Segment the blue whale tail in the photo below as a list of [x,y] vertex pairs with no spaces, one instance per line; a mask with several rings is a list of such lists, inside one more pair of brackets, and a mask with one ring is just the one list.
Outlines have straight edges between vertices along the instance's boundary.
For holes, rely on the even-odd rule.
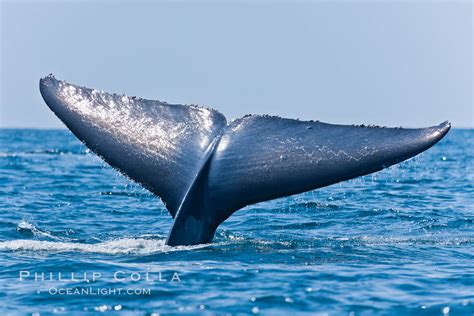
[[111,94],[66,83],[48,76],[40,80],[40,91],[47,105],[82,142],[113,167],[140,184],[161,198],[174,220],[166,242],[169,245],[188,245],[211,242],[218,226],[237,210],[254,203],[304,192],[375,172],[414,156],[428,149],[444,137],[450,128],[450,124],[445,122],[433,127],[413,129],[330,124],[316,121],[302,121],[271,116],[249,115],[228,123],[223,115],[215,110],[192,105],[182,105]]

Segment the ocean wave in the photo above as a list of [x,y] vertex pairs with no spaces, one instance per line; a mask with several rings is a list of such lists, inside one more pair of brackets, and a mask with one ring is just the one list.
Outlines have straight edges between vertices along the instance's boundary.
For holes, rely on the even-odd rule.
[[44,230],[42,230],[35,225],[35,224],[28,221],[28,220],[24,219],[18,223],[17,228],[16,228],[18,232],[25,233],[30,233],[36,237],[44,237],[49,238],[55,240],[62,240],[61,238],[53,235],[48,231]]
[[340,206],[335,204],[323,203],[311,201],[307,201],[305,202],[295,203],[290,205],[290,207],[304,208],[311,209],[338,209],[342,208]]
[[437,236],[404,237],[398,236],[394,237],[390,236],[360,236],[356,237],[339,237],[317,238],[314,240],[333,242],[339,244],[344,244],[366,246],[384,246],[407,245],[417,245],[440,246],[456,246],[469,245],[474,243],[474,239],[460,236],[448,236],[450,237]]
[[142,238],[121,238],[92,244],[73,242],[49,241],[32,240],[22,239],[6,241],[0,241],[0,251],[24,251],[63,252],[79,252],[116,255],[119,254],[136,254],[145,255],[164,252],[194,250],[208,247],[212,244],[205,244],[190,246],[181,246],[173,247],[165,245],[165,239],[157,240],[153,240]]

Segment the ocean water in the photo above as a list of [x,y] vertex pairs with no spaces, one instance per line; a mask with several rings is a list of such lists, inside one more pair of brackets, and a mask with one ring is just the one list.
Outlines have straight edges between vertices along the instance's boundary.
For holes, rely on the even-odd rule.
[[406,315],[473,315],[474,306],[474,130],[452,130],[445,139],[420,156],[378,173],[299,195],[253,205],[237,212],[219,228],[214,243],[188,247],[168,247],[163,244],[172,220],[159,199],[110,168],[81,144],[68,130],[0,129],[0,314],[93,314],[98,313],[132,315],[183,314],[237,314]]

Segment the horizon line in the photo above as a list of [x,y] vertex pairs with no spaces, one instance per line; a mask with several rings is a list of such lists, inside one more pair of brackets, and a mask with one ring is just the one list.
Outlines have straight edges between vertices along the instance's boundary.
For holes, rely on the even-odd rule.
[[[25,126],[21,127],[13,126],[0,126],[0,130],[22,130],[20,129],[29,130],[63,130],[70,131],[66,126],[62,127],[35,127]],[[451,129],[462,130],[469,130],[474,129],[474,125],[472,126],[456,126],[450,122],[451,124]],[[408,129],[425,128],[429,126],[419,127],[406,126],[402,126],[400,127]],[[399,126],[385,126],[383,127],[390,128],[396,128],[401,126]],[[351,125],[349,124],[336,124],[338,125]],[[330,124],[334,124],[336,123],[327,123]],[[324,123],[326,122],[321,122]]]

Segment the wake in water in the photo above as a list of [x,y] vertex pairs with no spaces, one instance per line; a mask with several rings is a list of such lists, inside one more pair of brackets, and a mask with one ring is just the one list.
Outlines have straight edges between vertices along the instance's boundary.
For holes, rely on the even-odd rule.
[[81,252],[90,253],[109,254],[113,255],[118,254],[135,254],[144,255],[163,252],[186,250],[191,250],[208,247],[211,244],[204,244],[192,246],[185,246],[173,247],[165,245],[165,239],[154,239],[146,235],[134,238],[120,238],[108,240],[97,243],[90,243],[78,242],[77,239],[56,236],[49,231],[42,229],[27,219],[23,219],[17,225],[16,230],[22,234],[31,235],[35,237],[50,240],[41,240],[19,239],[7,241],[0,241],[0,251],[34,251],[57,252]]
[[165,239],[157,240],[153,240],[142,238],[121,238],[93,244],[69,242],[47,241],[31,240],[23,239],[0,242],[0,251],[34,251],[57,252],[81,252],[90,253],[109,254],[113,255],[120,254],[135,254],[144,255],[165,252],[188,250],[193,250],[207,247],[211,244],[206,244],[191,246],[185,246],[171,247],[165,245]]
[[50,232],[41,230],[34,224],[25,219],[21,221],[20,221],[17,226],[17,231],[23,233],[28,233],[33,235],[36,237],[43,237],[50,238],[54,240],[62,240],[62,238],[54,236]]
[[[276,249],[294,248],[298,242],[282,241],[271,241],[259,239],[248,239],[240,236],[236,236],[224,230],[219,232],[216,236],[220,242],[211,244],[202,244],[190,246],[166,246],[164,238],[153,238],[149,235],[144,235],[137,237],[118,238],[94,243],[87,243],[56,236],[47,231],[42,230],[32,223],[23,219],[17,226],[17,231],[29,233],[38,238],[46,238],[51,240],[41,240],[19,239],[7,241],[0,241],[0,251],[4,251],[59,252],[77,252],[116,255],[130,254],[145,255],[178,251],[184,251],[200,249],[210,247],[245,245],[258,248],[260,247]],[[319,247],[331,245],[335,247],[359,246],[391,246],[412,244],[413,245],[454,246],[470,244],[474,242],[471,238],[456,237],[445,238],[441,236],[432,235],[428,236],[411,237],[369,236],[313,238],[312,242],[300,244],[303,249],[305,245],[309,247]]]

